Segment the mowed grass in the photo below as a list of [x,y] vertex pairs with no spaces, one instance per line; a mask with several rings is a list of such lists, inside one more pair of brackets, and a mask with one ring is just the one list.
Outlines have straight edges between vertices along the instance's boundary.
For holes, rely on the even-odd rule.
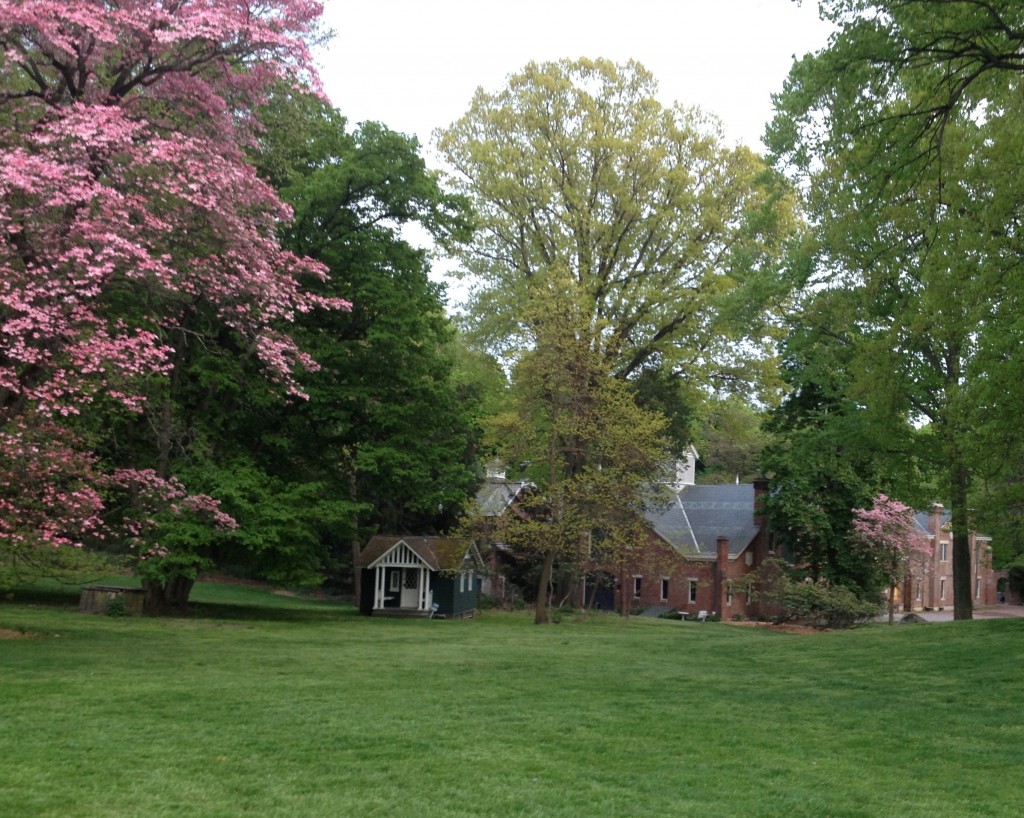
[[526,614],[489,613],[471,622],[359,618],[351,608],[251,589],[198,585],[194,617],[167,620],[79,615],[73,598],[50,594],[0,606],[0,627],[32,638],[0,640],[0,816],[59,816],[411,816],[928,816],[1018,816],[1024,799],[1024,619],[861,629],[803,637],[717,623],[702,624],[607,616],[537,628]]

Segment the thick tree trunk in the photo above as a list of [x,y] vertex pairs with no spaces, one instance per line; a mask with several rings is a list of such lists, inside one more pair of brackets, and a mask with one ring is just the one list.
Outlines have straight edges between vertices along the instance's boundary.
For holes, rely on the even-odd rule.
[[954,607],[954,620],[969,620],[973,618],[972,586],[971,579],[971,558],[969,540],[969,522],[967,510],[968,478],[966,467],[959,463],[953,466],[951,493],[952,517],[952,564]]
[[889,588],[888,611],[888,622],[890,625],[894,625],[895,602],[895,592],[897,587],[897,583],[891,583]]
[[545,555],[544,561],[540,578],[538,582],[535,612],[535,624],[548,624],[550,620],[549,609],[550,587],[555,557],[555,553],[551,551]]
[[187,612],[189,596],[195,580],[181,575],[172,577],[164,582],[153,580],[144,579],[142,584],[145,594],[143,604],[144,613],[148,615],[162,615],[181,614]]

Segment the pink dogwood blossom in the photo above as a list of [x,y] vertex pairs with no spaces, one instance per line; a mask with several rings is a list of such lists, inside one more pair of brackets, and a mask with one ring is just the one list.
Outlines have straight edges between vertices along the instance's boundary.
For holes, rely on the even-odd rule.
[[932,550],[930,540],[917,528],[913,510],[904,504],[881,493],[875,498],[871,509],[855,509],[853,522],[854,534],[874,555],[880,572],[888,585],[888,612],[890,625],[894,619],[896,591],[900,585],[915,568],[923,569]]
[[[294,316],[315,309],[345,309],[347,302],[309,294],[303,281],[325,277],[325,267],[282,250],[275,236],[291,212],[245,160],[244,149],[260,131],[252,113],[279,79],[317,87],[306,41],[315,34],[321,3],[301,0],[0,0],[0,461],[7,492],[0,491],[0,540],[74,544],[99,526],[94,464],[59,424],[103,396],[139,413],[146,409],[146,381],[168,375],[174,358],[173,332],[199,304],[213,309],[221,322],[247,340],[271,380],[301,396],[294,372],[317,366],[281,328]],[[130,322],[111,310],[112,295],[135,292],[138,306]],[[14,462],[34,446],[26,461],[35,482],[14,488]],[[67,470],[77,463],[79,479],[68,483]],[[39,442],[46,429],[53,439]]]

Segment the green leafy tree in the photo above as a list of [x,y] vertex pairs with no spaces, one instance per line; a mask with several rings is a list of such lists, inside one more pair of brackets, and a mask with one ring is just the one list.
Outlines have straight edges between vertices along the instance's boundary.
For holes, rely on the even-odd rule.
[[789,394],[767,418],[765,428],[771,437],[761,453],[761,466],[772,482],[764,506],[778,549],[815,579],[852,587],[862,595],[873,595],[879,588],[873,561],[852,543],[853,509],[866,506],[883,487],[922,500],[922,471],[916,451],[927,447],[919,444],[910,423],[859,401],[856,371],[860,337],[850,327],[849,315],[859,301],[856,291],[825,289],[809,295],[792,321],[792,327],[783,347],[783,376],[790,388]]
[[322,367],[303,381],[311,399],[277,418],[293,458],[297,453],[321,489],[318,508],[336,497],[339,513],[332,514],[331,551],[340,558],[342,541],[354,551],[369,532],[430,533],[451,526],[474,487],[478,408],[487,390],[469,374],[458,372],[456,358],[461,354],[453,325],[445,316],[442,288],[429,280],[430,256],[404,238],[405,227],[416,223],[444,248],[469,238],[471,224],[464,198],[444,192],[419,155],[417,140],[369,122],[348,133],[343,117],[313,98],[279,98],[268,112],[269,127],[256,164],[280,185],[281,196],[294,207],[295,219],[284,235],[284,244],[325,264],[331,272],[328,292],[361,299],[361,304],[337,322],[336,316],[312,315],[299,319],[300,335]]
[[704,416],[698,426],[695,440],[702,466],[700,481],[706,483],[717,483],[737,481],[748,482],[761,473],[760,454],[769,437],[762,427],[765,413],[753,407],[739,395],[726,395],[710,401],[705,408]]
[[534,291],[524,310],[537,328],[536,345],[521,358],[513,374],[512,394],[507,411],[492,418],[492,432],[500,443],[499,452],[510,462],[530,462],[539,490],[523,500],[521,515],[504,515],[502,533],[515,549],[536,559],[541,564],[537,582],[536,623],[549,622],[556,564],[568,578],[568,596],[587,565],[613,566],[625,559],[642,535],[643,509],[651,500],[653,480],[667,458],[663,415],[640,408],[626,384],[612,376],[591,344],[576,289],[570,279],[552,275],[544,292]]
[[858,295],[845,323],[831,329],[855,348],[850,396],[880,416],[888,412],[895,427],[910,420],[931,425],[930,456],[945,470],[944,493],[952,509],[955,618],[971,618],[971,596],[968,510],[974,469],[985,456],[975,430],[989,422],[989,412],[980,405],[979,387],[1006,367],[999,336],[1014,335],[1016,321],[1001,304],[1016,300],[1021,194],[1015,162],[1020,150],[1020,79],[1024,11],[1018,3],[923,0],[821,2],[823,13],[841,27],[826,50],[797,62],[777,103],[778,113],[767,138],[778,161],[807,192],[807,207],[819,241],[814,288],[846,288]]
[[[315,97],[279,88],[259,115],[265,126],[251,156],[257,170],[293,209],[294,222],[282,228],[282,245],[322,262],[331,274],[316,288],[318,297],[359,297],[363,302],[339,321],[324,311],[293,314],[294,340],[320,364],[299,374],[298,387],[305,396],[285,404],[261,378],[246,348],[233,335],[211,331],[186,335],[165,405],[166,455],[176,474],[217,499],[239,525],[192,542],[193,571],[213,565],[291,585],[318,584],[326,576],[343,583],[353,550],[375,531],[428,533],[450,525],[473,489],[477,406],[482,399],[472,377],[456,378],[456,330],[445,316],[441,288],[428,280],[430,257],[403,238],[404,225],[422,224],[442,243],[467,237],[469,224],[462,199],[444,194],[418,154],[417,142],[373,122],[348,132],[343,117]],[[107,446],[148,464],[160,456],[135,416],[107,415]],[[196,328],[209,317],[197,310]]]
[[456,171],[458,187],[474,200],[481,228],[460,259],[476,286],[468,309],[473,338],[493,351],[515,355],[536,340],[521,308],[550,270],[557,267],[571,281],[580,300],[581,321],[603,366],[618,377],[629,378],[648,370],[661,370],[702,386],[737,372],[744,362],[765,353],[764,308],[774,293],[778,255],[794,226],[793,193],[751,150],[723,146],[718,123],[698,110],[659,104],[654,77],[638,64],[585,59],[528,65],[496,93],[478,90],[466,115],[437,135],[440,153]]

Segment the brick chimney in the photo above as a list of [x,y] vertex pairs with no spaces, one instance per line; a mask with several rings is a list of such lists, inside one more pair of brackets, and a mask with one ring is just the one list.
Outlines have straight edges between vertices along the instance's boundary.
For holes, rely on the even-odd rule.
[[929,522],[930,533],[936,538],[935,542],[937,543],[942,531],[942,519],[944,511],[944,505],[937,502],[932,504]]
[[725,617],[726,584],[728,576],[729,552],[729,538],[720,535],[716,540],[716,565],[714,579],[714,602],[715,612]]
[[763,527],[765,523],[763,509],[764,498],[768,495],[769,479],[763,476],[753,479],[754,501],[754,524],[759,528]]

